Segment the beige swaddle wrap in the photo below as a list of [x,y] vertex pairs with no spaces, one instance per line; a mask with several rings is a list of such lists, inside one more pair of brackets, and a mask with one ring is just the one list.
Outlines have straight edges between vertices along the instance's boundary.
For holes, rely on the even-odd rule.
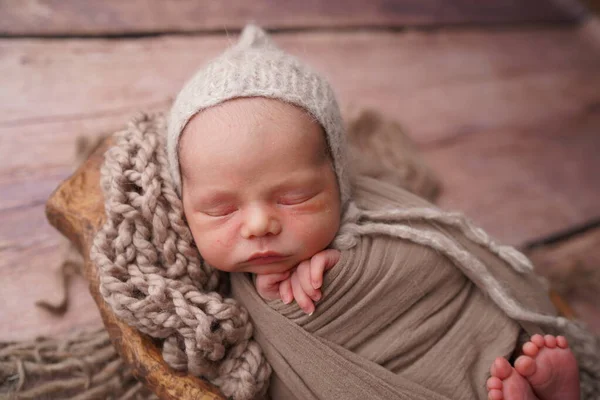
[[[288,306],[277,300],[267,305],[258,297],[250,279],[244,274],[236,274],[231,278],[234,297],[247,307],[255,324],[255,338],[261,346],[274,370],[270,392],[273,399],[385,399],[396,398],[419,399],[462,399],[487,397],[485,383],[491,363],[498,356],[510,356],[514,350],[521,327],[496,306],[451,260],[424,246],[386,235],[364,235],[352,248],[343,251],[340,262],[325,275],[322,298],[313,316],[306,316],[294,302]],[[374,180],[361,179],[355,192],[360,209],[400,208],[407,209],[427,205],[423,201],[406,192]],[[504,279],[518,280],[523,292],[543,293],[543,289],[532,276],[515,273],[504,275]],[[534,296],[529,305],[540,311],[552,313],[552,306],[544,296]],[[496,259],[485,265],[491,270],[507,270],[500,259]],[[413,227],[434,230],[439,229],[425,222],[413,222]]]

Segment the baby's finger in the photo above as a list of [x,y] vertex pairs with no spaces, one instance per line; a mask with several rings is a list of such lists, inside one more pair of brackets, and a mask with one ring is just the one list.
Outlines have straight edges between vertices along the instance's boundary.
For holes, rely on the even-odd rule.
[[256,280],[258,285],[259,279],[262,286],[266,288],[271,288],[275,287],[282,281],[290,277],[291,273],[290,271],[286,271],[281,273],[263,274],[258,274]]
[[279,289],[280,282],[285,279],[289,278],[290,272],[283,272],[285,273],[269,274],[259,274],[255,276],[255,283],[256,289],[258,293],[263,299],[268,300],[275,300],[280,298]]
[[292,289],[291,278],[288,278],[279,283],[279,292],[281,300],[286,304],[290,304],[294,299],[293,293]]
[[295,273],[298,275],[298,279],[303,290],[306,295],[311,298],[314,302],[321,300],[321,294],[320,290],[314,288],[311,279],[311,274],[312,266],[310,261],[305,261],[298,265]]
[[310,277],[313,288],[318,289],[322,286],[323,278],[324,271],[332,268],[339,260],[341,254],[338,250],[332,249],[328,249],[318,253],[310,259]]
[[312,301],[303,290],[296,273],[292,273],[291,282],[293,294],[296,301],[300,308],[306,313],[310,315],[315,311],[315,307]]
[[309,277],[311,285],[315,289],[320,289],[322,285],[324,271],[325,267],[324,258],[315,256],[310,260],[310,277]]

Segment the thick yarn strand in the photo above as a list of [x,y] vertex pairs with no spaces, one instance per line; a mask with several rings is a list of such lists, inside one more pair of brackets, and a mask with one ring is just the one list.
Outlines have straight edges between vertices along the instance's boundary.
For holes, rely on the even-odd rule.
[[[239,400],[248,399],[265,390],[271,370],[260,352],[252,340],[252,327],[246,310],[231,299],[225,299],[215,291],[220,285],[218,272],[205,264],[200,257],[185,221],[182,207],[168,176],[164,139],[160,132],[165,129],[164,120],[140,115],[129,124],[127,129],[116,134],[118,144],[107,152],[101,172],[101,183],[105,196],[105,207],[107,222],[95,238],[91,255],[99,270],[101,294],[117,316],[147,335],[164,339],[163,357],[173,368],[204,376],[216,383],[225,395]],[[223,369],[220,364],[229,366]]]
[[370,220],[376,222],[403,222],[422,221],[433,222],[458,229],[462,233],[473,242],[487,249],[507,263],[514,269],[521,273],[528,273],[533,271],[533,266],[528,258],[511,246],[500,245],[493,241],[491,237],[482,229],[473,225],[471,221],[462,214],[455,212],[446,212],[432,208],[412,208],[408,209],[376,210],[378,211],[364,210],[361,215],[365,220]]

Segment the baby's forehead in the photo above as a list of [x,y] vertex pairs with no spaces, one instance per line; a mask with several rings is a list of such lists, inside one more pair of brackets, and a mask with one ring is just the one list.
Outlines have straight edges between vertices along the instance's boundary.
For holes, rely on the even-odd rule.
[[258,156],[262,155],[260,151],[263,147],[279,146],[282,150],[313,154],[317,163],[328,153],[327,141],[323,127],[305,110],[295,105],[278,100],[265,98],[238,98],[201,111],[188,122],[180,139],[179,153],[182,172],[185,172],[185,165],[194,158],[206,156],[207,151],[212,159],[221,154],[221,158],[230,158],[246,151],[256,151]]
[[294,145],[294,139],[307,139],[317,131],[321,141],[326,142],[325,132],[319,122],[306,110],[298,106],[275,99],[256,97],[234,99],[203,110],[194,115],[186,125],[180,138],[179,151],[183,142],[189,141],[188,137],[194,137],[198,141],[236,141],[243,140],[256,141],[265,140],[265,135],[271,134],[274,139],[283,140],[284,144],[287,138],[290,145]]

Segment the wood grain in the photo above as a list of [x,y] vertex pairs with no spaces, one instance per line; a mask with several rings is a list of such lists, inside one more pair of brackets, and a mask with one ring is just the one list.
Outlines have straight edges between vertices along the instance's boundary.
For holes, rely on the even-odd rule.
[[[409,32],[311,32],[278,34],[273,37],[280,46],[306,60],[330,79],[346,112],[370,107],[399,122],[421,149],[444,186],[439,201],[445,208],[461,210],[503,242],[521,245],[584,222],[598,214],[599,185],[592,174],[599,169],[597,156],[600,103],[600,52],[572,28],[542,28],[495,31]],[[39,297],[49,297],[56,289],[53,273],[60,259],[60,239],[45,220],[43,204],[54,189],[71,174],[76,137],[81,135],[96,136],[119,129],[137,109],[163,109],[197,67],[221,51],[230,40],[224,36],[164,37],[123,40],[0,40],[0,84],[3,102],[0,112],[0,236],[0,300],[13,306],[0,308],[0,339],[19,339],[41,333],[55,334],[71,326],[85,326],[100,321],[81,282],[73,292],[74,306],[61,321],[31,306]]]
[[179,0],[175,2],[160,0],[133,0],[124,2],[116,0],[82,2],[75,0],[22,0],[10,2],[0,2],[0,34],[15,36],[23,35],[44,36],[151,34],[162,33],[238,30],[250,20],[271,29],[285,29],[371,27],[428,26],[455,24],[487,24],[529,22],[575,22],[581,18],[583,11],[574,0],[563,1],[541,0],[501,0],[478,2],[463,0],[377,0],[371,1],[355,0],[339,1],[312,0],[299,2],[294,0],[280,0],[275,2],[263,0],[248,2],[243,0],[213,1]]
[[100,167],[104,159],[103,154],[112,143],[107,139],[79,169],[54,192],[48,201],[46,211],[49,221],[63,234],[75,243],[85,258],[84,274],[89,284],[89,288],[113,343],[118,352],[131,367],[133,374],[164,400],[191,399],[211,400],[224,399],[216,388],[206,382],[192,376],[175,372],[166,365],[156,344],[149,338],[116,318],[100,294],[98,274],[95,264],[89,260],[89,252],[95,235],[104,222],[104,201],[100,186]]
[[438,143],[424,149],[423,154],[427,162],[438,176],[445,189],[438,202],[442,208],[460,210],[497,237],[502,242],[522,247],[528,240],[522,231],[537,232],[540,238],[600,217],[600,185],[598,179],[600,160],[596,152],[600,145],[600,112],[587,109],[574,118],[555,120],[551,119],[546,123],[527,129],[512,130],[507,129],[459,137],[453,140]]
[[[426,150],[457,140],[476,141],[480,146],[508,134],[516,141],[523,132],[542,133],[559,123],[569,133],[580,119],[598,112],[600,101],[600,55],[578,39],[578,31],[569,29],[544,30],[482,33],[463,32],[430,34],[354,33],[341,34],[317,33],[276,35],[277,43],[291,52],[301,56],[330,78],[345,108],[373,108],[400,122],[415,141]],[[1,185],[2,193],[31,193],[27,200],[42,201],[61,179],[46,177],[50,168],[63,177],[68,174],[74,138],[81,134],[95,135],[119,128],[135,110],[165,108],[187,77],[201,64],[222,50],[228,39],[223,37],[181,38],[168,37],[114,42],[102,40],[0,42],[0,71],[4,91],[11,100],[0,111],[0,186],[8,174],[12,187]],[[569,220],[541,217],[536,224],[515,223],[516,218],[500,204],[502,216],[492,221],[494,214],[481,209],[476,197],[462,195],[468,188],[453,186],[444,192],[445,204],[460,208],[477,219],[486,213],[485,227],[505,241],[516,244],[563,229],[565,224],[581,223],[582,214],[568,208],[565,213],[573,217]],[[539,138],[538,143],[526,142],[520,146],[537,146],[540,154],[534,164],[554,163],[553,158],[544,158],[545,139]],[[458,145],[438,168],[444,171],[464,158]],[[577,187],[579,201],[592,201],[598,185]],[[480,175],[482,182],[472,179],[459,182],[473,187],[490,179]],[[576,153],[563,152],[560,159],[579,160]],[[450,168],[467,174],[475,171]],[[22,204],[17,197],[10,204]],[[537,177],[535,171],[530,174],[533,182]],[[9,201],[2,197],[0,204]]]
[[600,334],[600,309],[598,305],[598,294],[600,290],[600,227],[596,226],[565,239],[543,245],[530,249],[527,253],[536,266],[537,271],[548,279],[558,295],[568,303],[574,315],[586,322],[593,331]]
[[[486,32],[391,33],[378,32],[277,34],[273,37],[281,47],[305,60],[330,79],[342,103],[347,107],[372,107],[394,117],[408,127],[418,143],[426,143],[466,133],[505,127],[518,128],[534,125],[551,117],[560,118],[599,103],[597,89],[600,79],[596,73],[600,59],[600,53],[581,39],[577,29],[540,29]],[[0,157],[11,154],[8,167],[25,157],[16,152],[27,138],[35,137],[42,146],[71,143],[74,131],[93,133],[122,125],[127,116],[139,109],[167,107],[183,84],[195,70],[226,48],[230,40],[224,36],[201,36],[197,37],[167,37],[124,40],[0,40],[0,74],[3,94],[7,100],[0,109],[1,149]],[[35,157],[51,157],[36,147]]]

